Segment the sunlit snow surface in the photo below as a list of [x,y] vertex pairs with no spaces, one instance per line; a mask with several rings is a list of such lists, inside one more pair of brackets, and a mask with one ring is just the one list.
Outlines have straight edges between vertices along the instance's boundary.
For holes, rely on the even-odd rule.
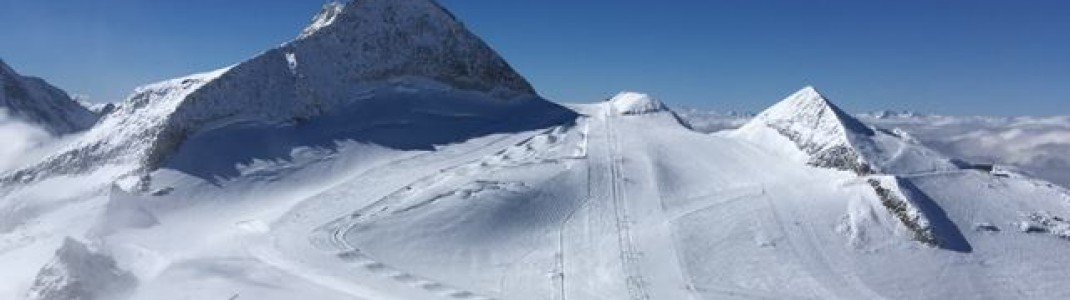
[[[974,164],[998,164],[1010,166],[1065,187],[1070,187],[1070,116],[1030,117],[944,116],[881,112],[856,115],[863,122],[882,128],[905,133],[928,147],[951,157],[961,159]],[[737,128],[751,119],[747,114],[719,113],[694,109],[680,110],[679,115],[699,131],[713,132]]]
[[[29,161],[6,165],[18,171],[0,176],[0,299],[900,299],[1069,298],[1070,197],[1066,189],[1032,175],[1058,182],[1066,164],[1066,118],[966,118],[883,115],[854,119],[809,87],[794,94],[757,117],[708,122],[686,111],[683,118],[650,95],[625,92],[605,102],[564,107],[539,98],[525,80],[443,8],[429,0],[364,0],[344,5],[329,4],[298,39],[235,66],[143,87],[91,129],[56,141],[30,139],[33,144],[13,150]],[[702,132],[713,125],[743,129]]]
[[[958,236],[964,243],[947,249],[920,244],[883,205],[865,179],[849,172],[810,167],[782,153],[795,151],[787,138],[782,150],[725,135],[702,134],[681,126],[669,110],[623,116],[606,104],[572,106],[583,115],[576,122],[516,133],[490,135],[424,150],[399,150],[348,140],[331,147],[296,147],[282,160],[253,160],[237,164],[227,176],[205,178],[167,168],[154,172],[147,184],[114,187],[82,178],[44,183],[5,198],[5,203],[20,203],[21,209],[4,208],[9,217],[39,211],[5,227],[0,244],[4,297],[17,298],[27,294],[67,235],[91,245],[89,256],[109,256],[121,272],[137,278],[136,288],[122,292],[137,299],[288,299],[311,296],[320,299],[528,299],[921,298],[1062,298],[1070,291],[1063,282],[1070,259],[1057,254],[1070,243],[1063,235],[1070,202],[1064,190],[1026,178],[998,176],[974,170],[903,174],[892,188],[911,199],[946,234]],[[58,186],[86,186],[65,196],[44,192]],[[34,199],[65,199],[45,208],[33,208]],[[108,269],[72,270],[72,274],[102,274]],[[235,138],[252,132],[228,131]],[[110,286],[126,286],[126,279]]]

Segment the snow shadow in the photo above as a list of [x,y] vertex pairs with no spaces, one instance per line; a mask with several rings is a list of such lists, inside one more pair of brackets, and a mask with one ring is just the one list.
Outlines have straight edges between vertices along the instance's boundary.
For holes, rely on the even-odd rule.
[[908,179],[900,178],[896,178],[897,183],[912,203],[927,217],[929,221],[940,248],[953,251],[965,253],[971,253],[973,248],[963,234],[959,227],[950,219],[945,210],[938,205],[934,200],[924,193],[914,184]]
[[218,185],[223,181],[240,175],[238,167],[256,161],[293,161],[292,153],[295,148],[304,147],[333,152],[338,150],[339,143],[349,141],[380,146],[400,150],[434,150],[436,145],[452,144],[495,133],[516,133],[572,123],[576,121],[577,113],[554,103],[535,98],[500,100],[456,92],[434,93],[389,90],[377,92],[375,96],[355,101],[345,108],[307,120],[298,119],[284,124],[268,124],[252,122],[238,122],[198,133],[183,142],[178,151],[168,159],[164,167],[189,174]]

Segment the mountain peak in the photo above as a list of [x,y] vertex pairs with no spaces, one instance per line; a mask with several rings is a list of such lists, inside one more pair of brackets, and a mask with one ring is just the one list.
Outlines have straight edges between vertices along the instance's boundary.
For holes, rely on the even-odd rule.
[[[539,97],[530,84],[490,47],[463,26],[453,15],[432,0],[360,0],[342,4],[328,3],[299,38],[240,63],[214,72],[171,80],[139,89],[99,126],[57,157],[56,161],[102,161],[136,167],[138,171],[153,170],[163,166],[186,141],[200,133],[236,124],[304,124],[312,120],[350,114],[360,116],[361,121],[347,122],[346,126],[379,126],[384,123],[438,122],[460,127],[467,126],[468,116],[479,115],[480,121],[501,120],[485,130],[508,130],[568,121],[575,113]],[[53,175],[84,172],[99,166],[91,164],[61,164],[47,161],[6,178],[13,181],[26,182]],[[474,130],[458,131],[457,136],[481,132]],[[420,130],[424,127],[410,125],[410,130]],[[515,118],[516,113],[525,114],[524,118]],[[397,142],[383,138],[385,143]],[[358,132],[371,132],[365,128]]]
[[83,130],[89,128],[96,120],[96,116],[75,101],[65,92],[53,86],[42,79],[21,75],[0,59],[0,109],[5,109],[9,114],[22,120],[38,124],[54,134],[64,134]]
[[[454,15],[433,0],[360,0],[343,3],[328,3],[314,18],[298,39],[284,46],[282,50],[294,73],[303,76],[321,75],[327,79],[335,78],[347,85],[356,82],[383,81],[407,77],[422,77],[444,83],[458,89],[498,93],[506,96],[525,95],[537,95],[532,86],[492,49],[457,20]],[[317,74],[305,69],[308,65],[331,69],[329,74]]]
[[845,134],[859,134],[869,136],[875,134],[870,128],[842,110],[812,86],[806,86],[758,115],[751,123],[766,125],[813,128],[823,128],[831,130],[834,134],[846,137]]
[[871,166],[859,152],[855,145],[858,141],[875,134],[874,131],[836,106],[812,86],[807,86],[796,92],[764,111],[740,129],[743,132],[760,131],[769,128],[793,142],[798,148],[810,156],[809,164],[817,166],[856,171],[860,173],[869,173]]

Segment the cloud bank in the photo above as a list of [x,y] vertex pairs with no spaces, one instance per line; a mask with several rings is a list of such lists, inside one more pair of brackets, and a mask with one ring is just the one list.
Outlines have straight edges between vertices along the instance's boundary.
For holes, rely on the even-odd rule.
[[43,129],[35,125],[24,122],[11,116],[6,109],[0,108],[0,172],[4,172],[23,165],[39,157],[41,152],[51,143],[57,139]]

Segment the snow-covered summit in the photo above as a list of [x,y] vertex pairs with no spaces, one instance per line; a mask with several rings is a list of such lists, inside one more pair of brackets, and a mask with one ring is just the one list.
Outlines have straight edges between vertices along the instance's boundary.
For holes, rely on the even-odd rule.
[[871,171],[869,164],[859,153],[855,146],[859,136],[872,136],[875,132],[844,112],[833,104],[813,87],[808,86],[798,91],[761,113],[740,129],[741,133],[772,129],[795,144],[798,148],[810,156],[808,163],[820,167],[828,167],[867,173]]
[[407,76],[424,77],[448,84],[459,89],[532,95],[536,93],[527,81],[513,70],[497,53],[471,32],[449,12],[432,0],[361,0],[345,3],[328,3],[297,40],[281,49],[291,68],[301,76],[345,84],[355,82],[378,81]]
[[875,134],[871,129],[835,105],[813,87],[807,86],[759,114],[748,126],[773,126],[784,130],[797,131],[804,139],[817,140],[817,139],[842,142],[846,142],[850,135],[855,134],[869,136]]
[[807,86],[774,105],[737,130],[737,134],[768,144],[781,143],[769,140],[770,133],[790,141],[803,155],[808,164],[819,167],[853,171],[860,174],[881,173],[901,174],[954,168],[949,159],[918,144],[914,140],[891,131],[877,130],[864,124],[835,105],[813,87]]
[[0,59],[0,109],[4,109],[12,116],[40,125],[54,134],[62,134],[85,130],[94,124],[97,119],[95,115],[72,99],[67,93],[39,78],[22,76]]
[[668,109],[662,102],[647,94],[626,91],[620,93],[609,100],[613,113],[617,115],[637,115],[657,112],[668,111]]
[[[362,0],[343,4],[330,4],[301,37],[239,64],[212,72],[170,80],[140,88],[72,148],[30,169],[21,171],[0,181],[25,181],[39,179],[42,175],[84,172],[111,162],[138,165],[143,171],[158,168],[191,137],[206,130],[242,123],[265,124],[297,124],[325,116],[350,113],[354,119],[345,124],[357,132],[390,123],[461,122],[463,117],[495,124],[526,122],[535,123],[557,122],[574,113],[540,98],[526,80],[512,69],[500,56],[438,4],[429,0]],[[504,114],[511,114],[508,120],[497,120]]]

